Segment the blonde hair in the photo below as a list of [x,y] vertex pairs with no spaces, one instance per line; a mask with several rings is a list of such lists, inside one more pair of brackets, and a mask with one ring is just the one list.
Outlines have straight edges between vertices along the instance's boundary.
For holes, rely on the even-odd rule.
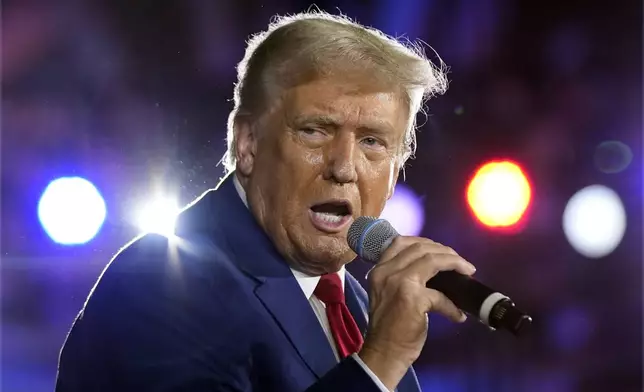
[[237,66],[238,79],[234,91],[234,108],[229,115],[227,138],[228,149],[222,160],[228,172],[234,170],[236,162],[235,124],[241,119],[254,120],[259,117],[279,91],[327,74],[349,70],[371,71],[380,78],[385,78],[405,92],[405,99],[410,109],[409,127],[406,131],[400,158],[400,167],[414,154],[416,147],[416,116],[423,108],[423,103],[432,96],[444,93],[447,88],[446,68],[440,57],[438,67],[428,60],[421,44],[393,38],[375,29],[363,26],[342,15],[338,16],[315,10],[288,16],[275,17],[267,30],[253,36],[249,41],[243,58]]

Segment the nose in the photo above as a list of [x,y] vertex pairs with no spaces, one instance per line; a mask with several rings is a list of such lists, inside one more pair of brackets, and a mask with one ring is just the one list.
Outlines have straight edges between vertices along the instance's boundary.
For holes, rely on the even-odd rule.
[[352,133],[346,132],[337,133],[332,142],[327,146],[327,150],[325,154],[325,160],[326,166],[324,176],[325,179],[341,184],[349,183],[357,181],[356,161],[356,141]]

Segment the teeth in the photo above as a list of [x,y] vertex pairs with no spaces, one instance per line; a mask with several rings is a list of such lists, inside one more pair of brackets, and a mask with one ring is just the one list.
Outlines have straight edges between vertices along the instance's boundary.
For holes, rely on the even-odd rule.
[[342,216],[330,213],[315,212],[316,218],[317,218],[326,222],[333,223],[338,223],[342,220]]

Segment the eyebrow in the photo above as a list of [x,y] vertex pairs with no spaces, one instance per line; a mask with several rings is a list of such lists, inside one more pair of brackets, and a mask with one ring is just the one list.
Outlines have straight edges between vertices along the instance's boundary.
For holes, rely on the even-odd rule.
[[[341,127],[342,123],[338,117],[326,114],[304,114],[294,117],[294,123],[299,125],[306,124],[313,124],[331,127],[336,129]],[[361,124],[359,128],[360,130],[367,131],[381,135],[386,135],[394,133],[394,129],[388,122],[379,120],[370,120]]]
[[340,127],[341,123],[337,117],[329,115],[323,114],[303,114],[295,117],[293,121],[297,124],[309,124],[313,123],[319,125],[331,126],[336,128]]

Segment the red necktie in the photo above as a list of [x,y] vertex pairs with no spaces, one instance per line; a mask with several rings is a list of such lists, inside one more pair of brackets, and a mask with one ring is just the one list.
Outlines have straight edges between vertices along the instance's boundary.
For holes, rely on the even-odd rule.
[[362,335],[358,327],[345,302],[345,297],[340,278],[337,273],[322,275],[318,284],[314,292],[315,296],[326,305],[326,313],[329,323],[332,335],[335,341],[340,360],[358,351],[363,343]]

